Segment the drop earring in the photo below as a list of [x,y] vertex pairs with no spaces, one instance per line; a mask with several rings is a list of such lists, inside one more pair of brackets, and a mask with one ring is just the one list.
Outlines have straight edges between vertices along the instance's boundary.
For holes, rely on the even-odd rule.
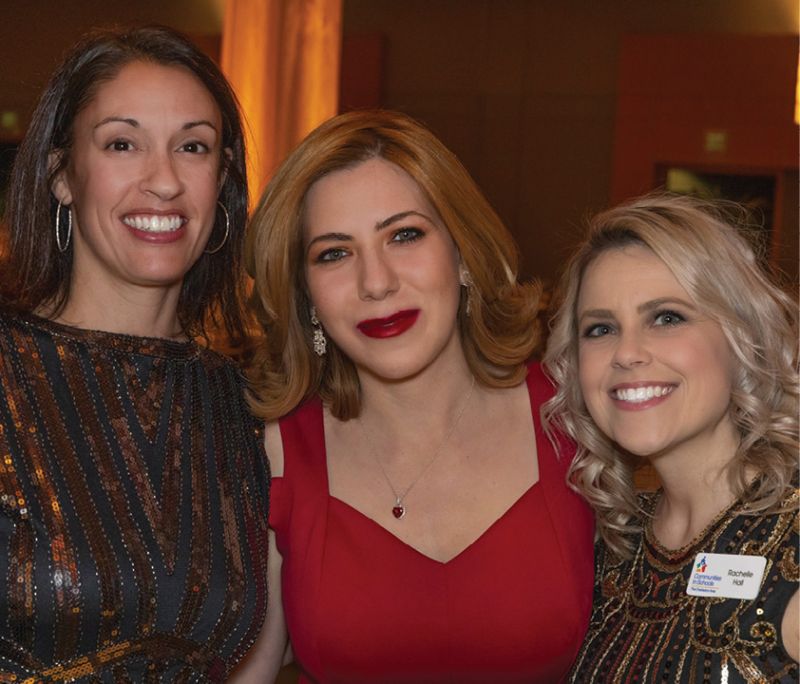
[[315,307],[312,305],[310,309],[310,319],[313,329],[312,343],[314,352],[321,357],[325,355],[327,350],[327,340],[319,320],[317,316]]

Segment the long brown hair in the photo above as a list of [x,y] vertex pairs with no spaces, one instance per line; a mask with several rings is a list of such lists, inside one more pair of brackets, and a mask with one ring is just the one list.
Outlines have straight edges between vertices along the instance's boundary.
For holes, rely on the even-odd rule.
[[[51,315],[57,315],[68,299],[72,266],[72,249],[60,254],[52,235],[58,203],[51,191],[52,181],[70,163],[74,118],[91,101],[100,85],[113,79],[129,62],[142,61],[187,69],[204,84],[220,109],[222,124],[222,146],[231,152],[220,160],[226,176],[218,198],[228,211],[230,227],[227,239],[218,253],[202,255],[185,276],[178,305],[178,317],[185,332],[204,335],[207,323],[222,324],[232,339],[244,338],[241,254],[248,202],[243,131],[235,95],[217,66],[182,35],[168,28],[152,26],[122,32],[106,31],[90,35],[74,47],[50,79],[35,110],[27,133],[20,147],[11,176],[6,213],[6,225],[9,233],[0,265],[3,273],[0,294],[4,305],[27,312],[46,304]],[[218,210],[209,244],[220,244],[224,238],[226,227],[225,215]],[[63,208],[62,225],[66,222],[66,212]]]
[[316,357],[311,348],[312,331],[302,252],[304,202],[309,188],[324,175],[379,157],[398,166],[418,184],[449,232],[473,281],[469,291],[470,316],[465,313],[467,295],[462,292],[458,323],[468,364],[478,380],[488,386],[503,387],[517,385],[525,375],[524,364],[540,339],[536,321],[540,291],[538,284],[517,284],[517,250],[510,235],[457,158],[430,131],[406,115],[387,111],[358,111],[337,116],[313,131],[285,161],[267,188],[251,220],[246,247],[247,268],[255,280],[253,307],[265,334],[249,373],[253,390],[250,403],[257,414],[270,420],[286,414],[311,394],[319,394],[335,416],[344,421],[360,413],[360,388],[357,373],[350,360],[330,340],[325,358]]

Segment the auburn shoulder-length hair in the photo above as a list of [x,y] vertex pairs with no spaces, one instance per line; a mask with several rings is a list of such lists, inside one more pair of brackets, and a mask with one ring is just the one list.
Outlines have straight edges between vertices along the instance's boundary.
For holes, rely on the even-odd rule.
[[[218,209],[208,244],[221,246],[217,252],[202,254],[183,279],[177,314],[185,333],[205,336],[207,326],[224,328],[234,342],[245,338],[244,287],[241,262],[248,203],[244,138],[236,95],[216,64],[181,34],[167,27],[149,26],[121,31],[107,30],[89,34],[72,48],[50,79],[34,111],[28,130],[18,152],[9,183],[3,250],[0,254],[0,301],[9,308],[29,312],[46,305],[48,315],[55,316],[63,309],[69,295],[72,272],[72,248],[61,253],[57,248],[53,230],[59,205],[51,190],[53,181],[71,162],[74,118],[90,103],[102,85],[114,79],[127,64],[138,61],[185,69],[199,79],[214,99],[222,119],[220,170],[226,176],[217,199],[226,208],[229,219]],[[62,206],[60,220],[66,226],[69,208]]]
[[[536,319],[539,306],[539,284],[517,284],[517,250],[512,238],[459,160],[428,129],[404,114],[381,110],[349,112],[330,119],[310,134],[286,159],[268,186],[252,218],[246,242],[246,264],[255,281],[252,304],[264,332],[250,368],[252,409],[260,416],[270,420],[286,414],[310,396],[318,394],[336,417],[345,420],[358,416],[361,408],[360,387],[354,363],[329,340],[327,355],[320,357],[314,354],[305,273],[303,236],[304,204],[309,188],[323,176],[380,157],[404,170],[419,186],[452,238],[471,277],[471,286],[462,290],[458,324],[468,364],[479,382],[492,387],[514,386],[524,379],[525,365],[540,339]],[[467,296],[470,310],[466,316]]]
[[577,302],[584,271],[601,253],[631,245],[645,246],[663,261],[700,310],[720,325],[737,364],[729,411],[740,438],[738,449],[727,469],[732,488],[740,498],[750,486],[747,474],[754,471],[761,475],[750,492],[746,510],[754,512],[776,509],[791,491],[798,466],[797,312],[795,302],[768,277],[749,241],[735,225],[743,225],[744,211],[736,205],[706,202],[688,197],[659,194],[640,198],[597,215],[590,221],[589,234],[569,262],[561,280],[544,365],[557,384],[557,394],[542,407],[546,424],[566,432],[579,446],[569,474],[571,485],[589,501],[596,513],[598,531],[610,549],[622,558],[629,557],[632,546],[630,534],[640,527],[642,512],[638,506],[633,481],[634,460],[598,429],[585,407],[578,380],[578,343]]

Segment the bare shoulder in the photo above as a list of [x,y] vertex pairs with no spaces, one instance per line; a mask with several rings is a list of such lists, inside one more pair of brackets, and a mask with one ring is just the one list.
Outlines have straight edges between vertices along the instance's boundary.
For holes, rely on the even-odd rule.
[[282,477],[284,470],[284,453],[280,429],[278,421],[272,421],[265,424],[264,437],[264,445],[269,460],[271,473],[272,477]]

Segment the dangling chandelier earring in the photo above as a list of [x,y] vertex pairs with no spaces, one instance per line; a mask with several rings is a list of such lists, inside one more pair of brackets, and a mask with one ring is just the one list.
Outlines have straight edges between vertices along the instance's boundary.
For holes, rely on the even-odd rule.
[[69,246],[71,240],[72,226],[72,213],[70,207],[67,205],[68,216],[67,231],[66,238],[62,244],[60,232],[60,218],[62,206],[62,202],[59,200],[56,212],[55,229],[55,239],[59,252],[62,253],[66,252]]
[[462,267],[460,271],[460,286],[465,288],[465,295],[466,299],[465,310],[465,314],[468,318],[471,314],[471,297],[473,289],[473,281],[469,270],[464,267]]
[[319,320],[317,316],[315,307],[312,305],[310,309],[310,318],[313,329],[313,335],[312,339],[313,349],[316,354],[321,357],[325,355],[327,350],[327,341]]

